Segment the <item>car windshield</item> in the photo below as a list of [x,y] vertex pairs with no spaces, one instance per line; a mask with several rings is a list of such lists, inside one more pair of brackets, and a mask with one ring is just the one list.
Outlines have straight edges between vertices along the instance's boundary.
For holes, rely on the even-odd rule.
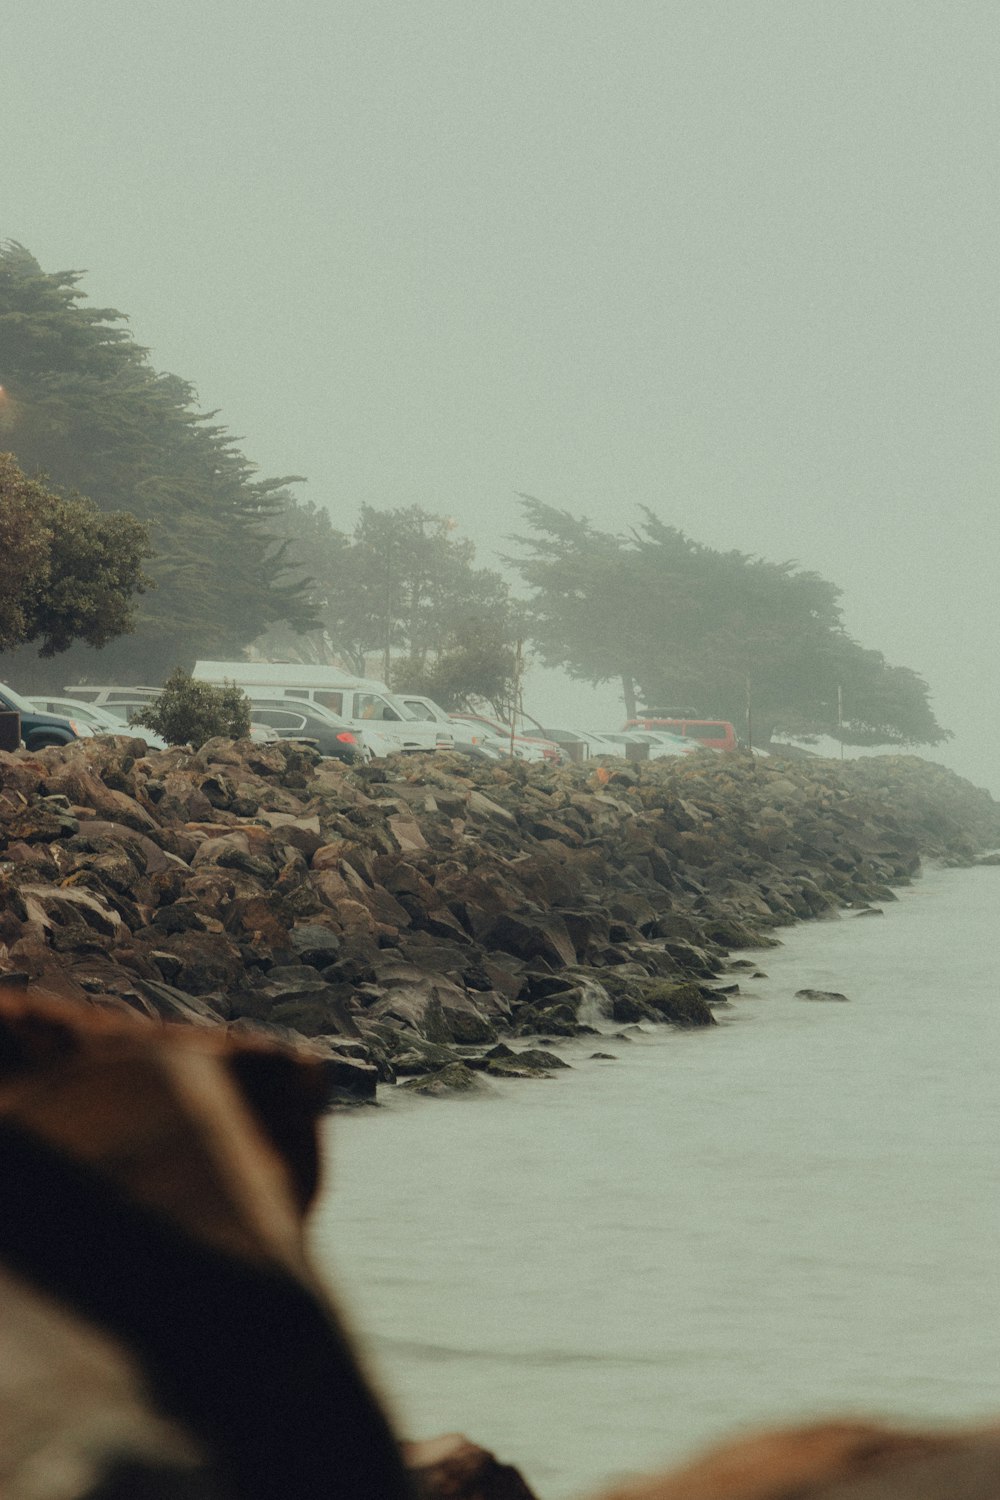
[[118,722],[114,717],[94,707],[77,703],[71,700],[54,699],[50,700],[36,698],[32,700],[36,708],[54,714],[79,720],[88,725],[105,728]]
[[3,696],[12,708],[23,714],[32,714],[36,711],[28,700],[22,697],[5,683],[1,689]]
[[393,695],[392,701],[401,705],[409,720],[423,722],[448,722],[448,716],[433,703],[420,699],[404,697]]

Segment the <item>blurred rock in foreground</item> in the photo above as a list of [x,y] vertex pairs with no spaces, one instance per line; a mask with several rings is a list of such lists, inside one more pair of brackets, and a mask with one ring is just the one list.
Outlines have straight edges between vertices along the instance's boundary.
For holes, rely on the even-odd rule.
[[[0,997],[0,1489],[6,1500],[400,1500],[533,1500],[517,1470],[457,1435],[399,1446],[304,1252],[303,1223],[318,1182],[316,1123],[328,1081],[321,1061],[215,1030],[157,1025],[33,997],[12,982]],[[851,1421],[762,1434],[715,1451],[685,1469],[626,1483],[605,1500],[991,1500],[1000,1494],[1000,1431],[910,1434]]]

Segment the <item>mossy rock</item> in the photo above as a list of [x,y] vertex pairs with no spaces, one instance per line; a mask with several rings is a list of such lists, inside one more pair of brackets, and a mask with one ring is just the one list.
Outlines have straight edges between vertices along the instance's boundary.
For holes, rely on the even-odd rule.
[[577,1020],[572,1006],[559,1004],[547,1007],[522,1007],[518,1012],[514,1029],[514,1035],[549,1034],[557,1036],[576,1036],[584,1029]]
[[423,1076],[410,1079],[397,1087],[423,1095],[436,1096],[451,1094],[475,1092],[483,1087],[482,1079],[462,1062],[455,1061],[437,1071]]
[[698,985],[690,982],[654,982],[645,987],[643,997],[645,1004],[654,1014],[655,1018],[685,1028],[715,1025],[716,1021]]
[[555,1054],[539,1048],[529,1048],[519,1052],[502,1045],[487,1053],[484,1059],[486,1071],[494,1076],[522,1078],[550,1077],[553,1070],[569,1068],[569,1064]]

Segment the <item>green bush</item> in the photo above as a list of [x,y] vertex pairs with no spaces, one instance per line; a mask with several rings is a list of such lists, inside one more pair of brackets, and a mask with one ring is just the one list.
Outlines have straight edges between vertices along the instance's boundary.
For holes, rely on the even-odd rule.
[[191,744],[198,748],[209,739],[217,736],[239,738],[249,734],[251,719],[251,703],[236,683],[228,682],[222,687],[195,680],[183,669],[177,668],[169,676],[159,697],[137,716],[134,722],[154,730],[171,744]]

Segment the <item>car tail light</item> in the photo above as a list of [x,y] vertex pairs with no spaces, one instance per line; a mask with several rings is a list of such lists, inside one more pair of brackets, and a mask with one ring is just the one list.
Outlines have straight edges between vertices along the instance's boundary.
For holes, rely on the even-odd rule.
[[337,733],[336,739],[341,742],[349,744],[356,744],[357,742],[356,736],[352,733],[348,731]]

